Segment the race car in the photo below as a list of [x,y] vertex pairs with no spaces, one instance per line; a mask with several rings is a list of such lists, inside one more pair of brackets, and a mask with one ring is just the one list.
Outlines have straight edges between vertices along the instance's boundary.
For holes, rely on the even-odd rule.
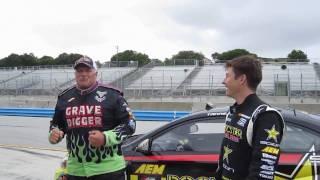
[[[195,113],[169,123],[146,134],[133,136],[126,141],[122,147],[125,158],[128,164],[128,178],[131,180],[212,180],[217,167],[221,142],[224,135],[224,123],[228,108],[214,108],[212,109]],[[281,145],[281,153],[278,167],[275,174],[275,180],[292,179],[317,180],[320,173],[320,116],[306,113],[294,110],[289,110],[279,109],[284,118],[286,125],[285,131]]]

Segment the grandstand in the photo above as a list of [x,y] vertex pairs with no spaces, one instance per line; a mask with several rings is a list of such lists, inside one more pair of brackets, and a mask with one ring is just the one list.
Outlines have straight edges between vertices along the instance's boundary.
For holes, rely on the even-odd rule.
[[261,94],[282,96],[293,95],[303,95],[303,93],[311,94],[315,94],[319,89],[319,78],[316,73],[314,66],[310,64],[263,64],[263,79],[258,89]]
[[[49,68],[47,67],[37,67],[32,68],[28,67],[25,69],[16,70],[18,69],[0,69],[0,89],[1,94],[18,95],[55,95],[62,90],[74,84],[75,83],[74,74],[74,69],[70,66],[53,66]],[[110,84],[125,76],[136,69],[138,67],[104,67],[99,69],[98,78],[102,83]]]
[[111,67],[109,68],[100,68],[99,71],[98,80],[99,78],[101,82],[105,84],[109,84],[120,79],[124,77],[135,70],[136,70],[136,67]]
[[[131,66],[117,67],[112,66],[99,68],[98,79],[103,83],[108,84],[112,84],[124,90],[126,95],[132,97],[144,97],[183,96],[223,96],[225,93],[225,88],[222,82],[224,78],[225,74],[224,64],[216,64],[200,66],[197,63],[193,65],[186,65],[156,66],[153,64],[149,64],[142,67],[132,66],[132,62],[127,64]],[[265,63],[263,66],[263,80],[258,88],[258,94],[269,96],[320,97],[320,84],[319,80],[320,74],[320,68],[318,64],[294,63],[281,64],[273,63]],[[74,83],[74,71],[72,66],[58,67],[39,67],[12,69],[0,69],[0,93],[3,95],[56,95],[60,91]]]
[[144,74],[143,76],[136,80],[126,88],[126,90],[130,90],[134,92],[138,92],[138,95],[147,94],[145,93],[151,92],[151,95],[157,94],[169,91],[173,91],[178,88],[181,83],[188,77],[190,73],[194,70],[195,66],[182,66],[178,65],[180,66],[158,66],[154,67]]
[[32,72],[29,70],[25,70],[27,71],[22,70],[18,70],[6,69],[1,69],[0,72],[0,83],[2,86],[2,88],[4,84],[9,81],[25,75],[26,74]]
[[224,65],[222,64],[215,64],[213,65],[207,66],[203,66],[199,72],[192,80],[190,84],[186,87],[187,93],[187,94],[200,95],[216,95],[220,94],[224,94],[225,87],[222,83],[225,76],[225,72]]

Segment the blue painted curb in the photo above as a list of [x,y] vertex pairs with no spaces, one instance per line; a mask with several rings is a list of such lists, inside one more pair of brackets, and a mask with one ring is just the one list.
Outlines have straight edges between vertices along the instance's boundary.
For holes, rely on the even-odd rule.
[[[137,121],[171,121],[187,115],[191,113],[190,112],[184,111],[152,111],[134,110],[133,113]],[[35,117],[47,117],[51,118],[52,117],[54,113],[54,109],[48,108],[0,108],[0,115],[3,116],[14,116]]]

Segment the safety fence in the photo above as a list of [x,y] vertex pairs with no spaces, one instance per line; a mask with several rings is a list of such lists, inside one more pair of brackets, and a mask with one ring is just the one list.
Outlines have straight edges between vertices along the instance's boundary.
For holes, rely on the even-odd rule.
[[[133,113],[137,121],[171,121],[187,115],[191,113],[190,112],[184,111],[152,111],[134,110]],[[54,109],[50,108],[0,108],[0,115],[3,116],[14,116],[35,117],[47,117],[51,118],[52,117],[54,113]]]

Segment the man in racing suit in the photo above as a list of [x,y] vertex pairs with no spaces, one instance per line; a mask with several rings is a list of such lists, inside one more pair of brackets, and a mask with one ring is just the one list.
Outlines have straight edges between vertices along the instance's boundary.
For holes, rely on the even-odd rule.
[[226,95],[234,98],[236,102],[231,107],[226,117],[225,134],[222,144],[219,159],[219,165],[216,174],[216,179],[231,180],[254,179],[273,179],[278,162],[280,153],[280,143],[282,139],[284,124],[283,118],[280,113],[259,99],[255,92],[258,85],[262,79],[261,63],[253,57],[249,56],[242,56],[226,62],[226,76],[223,83],[226,87]]
[[126,164],[121,149],[122,140],[135,132],[135,121],[126,101],[123,97],[123,93],[114,88],[102,85],[97,82],[97,68],[95,62],[88,57],[83,57],[75,62],[74,69],[75,69],[76,85],[66,90],[59,95],[53,118],[50,124],[49,142],[53,144],[60,142],[62,138],[66,135],[67,148],[69,156],[68,155],[67,166],[68,180],[80,180],[84,179],[97,180],[107,179],[110,180],[122,180],[126,179],[125,170]]

